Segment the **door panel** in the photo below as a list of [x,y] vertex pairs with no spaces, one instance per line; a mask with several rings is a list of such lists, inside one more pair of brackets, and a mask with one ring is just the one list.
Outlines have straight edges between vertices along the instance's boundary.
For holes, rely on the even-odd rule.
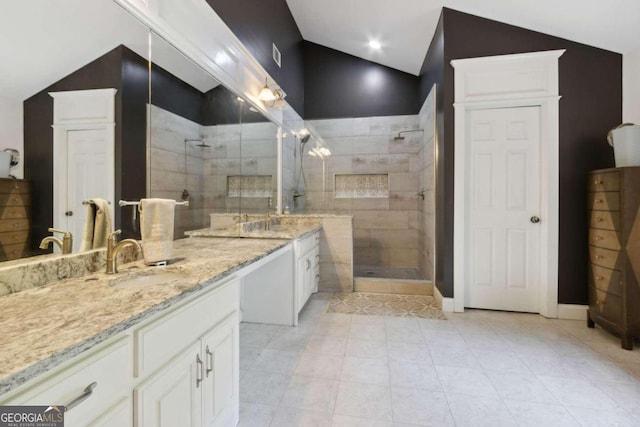
[[540,128],[539,107],[522,107],[473,110],[468,116],[467,128],[469,137],[467,141],[469,178],[467,185],[470,201],[467,205],[466,219],[468,229],[466,247],[467,274],[464,306],[471,307],[534,312],[538,312],[540,240],[540,225],[531,223],[530,217],[540,215]]
[[111,158],[106,151],[108,144],[108,132],[114,130],[102,129],[94,129],[92,130],[79,130],[69,131],[67,135],[68,151],[67,203],[66,210],[73,212],[73,216],[68,216],[66,230],[71,231],[74,237],[73,252],[79,252],[81,244],[86,216],[86,208],[82,205],[82,201],[93,198],[111,199],[111,186],[109,168],[106,160]]

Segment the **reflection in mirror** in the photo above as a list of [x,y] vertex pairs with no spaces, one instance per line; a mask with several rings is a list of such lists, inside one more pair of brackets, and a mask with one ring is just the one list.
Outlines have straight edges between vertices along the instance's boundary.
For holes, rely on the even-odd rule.
[[0,38],[12,42],[2,44],[0,51],[3,60],[0,84],[0,134],[14,137],[0,141],[0,149],[16,148],[24,154],[24,174],[16,167],[10,172],[18,177],[24,176],[25,180],[3,181],[10,190],[0,190],[0,210],[4,212],[0,226],[0,260],[51,252],[51,245],[45,250],[39,248],[41,240],[51,234],[47,229],[51,227],[73,233],[73,251],[77,252],[81,245],[87,211],[84,200],[100,198],[111,202],[112,225],[120,227],[119,211],[113,207],[118,198],[144,196],[144,172],[138,173],[144,163],[146,123],[145,106],[148,101],[148,76],[145,57],[147,53],[148,29],[111,0],[48,2],[28,0],[6,3],[0,18]]
[[275,207],[277,166],[276,157],[276,126],[255,110],[251,105],[223,86],[214,78],[183,55],[178,50],[156,34],[152,34],[151,43],[152,60],[149,177],[149,196],[190,202],[189,207],[177,207],[174,225],[174,238],[183,238],[186,231],[210,227],[210,214],[231,213],[238,217],[240,213],[266,212]]

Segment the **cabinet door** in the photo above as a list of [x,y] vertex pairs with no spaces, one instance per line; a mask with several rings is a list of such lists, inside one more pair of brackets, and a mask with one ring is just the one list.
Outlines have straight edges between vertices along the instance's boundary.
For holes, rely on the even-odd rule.
[[202,338],[202,343],[205,371],[203,386],[204,426],[219,426],[236,425],[238,421],[239,395],[239,319],[237,315],[233,315]]
[[177,357],[169,362],[167,367],[158,372],[142,385],[136,388],[134,393],[135,401],[137,426],[172,427],[201,426],[202,422],[201,390],[202,368],[202,357],[200,351],[200,341],[189,347]]

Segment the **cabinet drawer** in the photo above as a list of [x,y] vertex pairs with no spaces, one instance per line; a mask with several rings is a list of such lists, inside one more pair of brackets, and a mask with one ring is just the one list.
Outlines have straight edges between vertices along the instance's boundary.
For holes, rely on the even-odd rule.
[[590,226],[595,229],[616,230],[620,230],[620,213],[617,211],[589,211],[590,222]]
[[620,177],[619,172],[613,172],[599,173],[590,175],[588,179],[588,191],[592,192],[607,191],[618,191],[620,188]]
[[0,194],[0,206],[21,207],[31,206],[31,200],[29,194],[11,193],[9,194]]
[[30,227],[28,219],[9,219],[7,220],[0,220],[0,232],[19,231],[28,231]]
[[598,289],[592,286],[589,286],[589,305],[591,310],[600,315],[615,325],[620,326],[622,315],[622,304],[621,297],[614,295]]
[[134,376],[142,377],[154,371],[197,339],[204,333],[234,311],[238,310],[239,302],[239,280],[234,278],[188,303],[140,328],[134,332],[135,353]]
[[621,271],[606,268],[591,264],[590,267],[591,273],[589,279],[591,285],[598,289],[618,296],[622,296],[623,276]]
[[590,262],[593,264],[611,269],[622,270],[622,258],[619,251],[610,250],[596,247],[590,245],[589,250]]
[[29,250],[27,241],[22,243],[14,244],[10,245],[0,246],[0,261],[7,261],[25,257],[32,255]]
[[297,247],[296,256],[299,257],[304,255],[310,251],[319,244],[319,232],[317,232],[297,241]]
[[57,372],[42,380],[37,380],[37,385],[10,403],[24,405],[66,405],[82,395],[90,384],[95,383],[93,390],[87,397],[65,413],[65,425],[70,427],[87,425],[87,421],[95,419],[97,415],[102,414],[120,400],[128,398],[131,388],[131,350],[130,341],[125,337],[116,343],[87,357],[78,356],[67,369]]
[[618,237],[618,233],[615,231],[596,229],[591,228],[589,232],[589,243],[594,246],[618,251],[621,249],[620,243]]
[[592,210],[617,211],[620,210],[620,192],[595,192],[593,193],[588,193],[588,208]]

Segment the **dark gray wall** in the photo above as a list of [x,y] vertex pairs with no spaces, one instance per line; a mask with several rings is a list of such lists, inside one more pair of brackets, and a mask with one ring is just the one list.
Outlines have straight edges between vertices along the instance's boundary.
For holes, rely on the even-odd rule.
[[[431,42],[420,73],[420,82],[419,105],[422,106],[434,84],[436,85],[436,110],[437,138],[436,142],[439,153],[443,152],[443,148],[445,141],[444,110],[444,73],[445,69],[444,58],[444,49],[445,45],[443,15],[441,14],[434,36]],[[434,282],[444,296],[447,283],[452,283],[452,257],[444,257],[445,253],[452,253],[452,240],[447,238],[447,227],[452,227],[452,223],[447,220],[445,208],[446,202],[446,193],[444,189],[444,184],[446,180],[446,169],[439,166],[436,170],[435,217],[435,259],[435,278]]]
[[360,117],[416,114],[419,109],[418,100],[420,79],[413,75],[387,67],[306,41],[304,45],[305,94],[304,119],[320,119],[350,117]]
[[[208,3],[265,69],[278,83],[287,94],[286,100],[300,115],[304,117],[304,82],[302,36],[287,5],[285,0],[262,0],[258,1],[236,0],[207,0]],[[272,58],[272,43],[276,44],[281,53],[281,68],[276,65]]]
[[440,188],[444,195],[444,204],[437,209],[444,209],[444,232],[438,245],[445,250],[438,255],[445,258],[444,271],[437,284],[444,296],[453,296],[452,265],[453,214],[454,80],[454,71],[449,62],[454,59],[560,49],[567,49],[559,61],[560,119],[560,171],[559,302],[570,304],[587,304],[587,269],[588,253],[586,203],[586,174],[589,170],[613,166],[613,154],[605,139],[607,132],[622,121],[622,55],[611,52],[445,8],[442,15],[444,30],[444,140],[441,147],[438,167],[444,169],[444,186]]

